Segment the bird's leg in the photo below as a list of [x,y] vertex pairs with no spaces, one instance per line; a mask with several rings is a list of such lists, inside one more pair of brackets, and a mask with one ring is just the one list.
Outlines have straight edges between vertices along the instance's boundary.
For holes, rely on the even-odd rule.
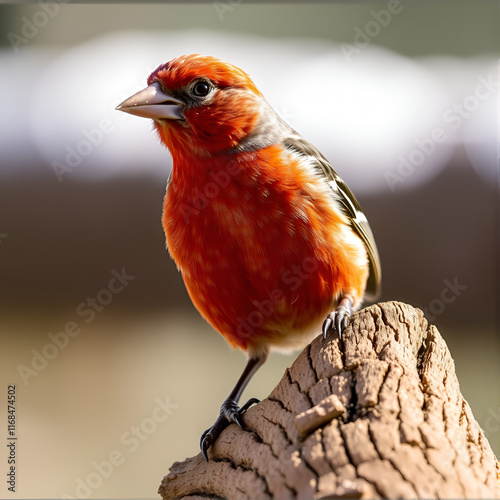
[[213,425],[202,434],[200,444],[201,450],[204,457],[208,462],[208,449],[215,442],[222,431],[232,422],[236,423],[241,429],[243,426],[241,416],[252,404],[260,402],[257,398],[252,398],[245,403],[241,408],[237,405],[245,388],[252,377],[267,358],[267,353],[257,356],[250,356],[243,372],[227,399],[223,403],[221,407],[219,416]]
[[335,311],[330,313],[325,320],[322,326],[323,337],[326,339],[328,333],[335,328],[340,338],[341,338],[343,331],[347,326],[350,315],[351,317],[352,311],[353,299],[349,295],[345,295],[340,301]]

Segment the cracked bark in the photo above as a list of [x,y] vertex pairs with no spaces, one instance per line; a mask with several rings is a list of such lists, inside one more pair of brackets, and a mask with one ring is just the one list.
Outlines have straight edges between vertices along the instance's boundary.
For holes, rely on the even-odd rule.
[[231,424],[210,450],[208,463],[199,455],[173,464],[158,492],[165,499],[227,498],[232,499],[274,498],[278,499],[301,498],[463,498],[500,498],[500,467],[468,404],[461,395],[452,357],[437,328],[428,325],[421,311],[402,303],[389,302],[373,305],[355,314],[344,334],[342,342],[334,335],[324,341],[320,336],[304,349],[268,397],[244,414],[245,431]]

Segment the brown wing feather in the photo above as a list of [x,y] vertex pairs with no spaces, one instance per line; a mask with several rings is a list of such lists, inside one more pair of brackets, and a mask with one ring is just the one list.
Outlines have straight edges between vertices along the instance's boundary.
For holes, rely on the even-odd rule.
[[284,146],[308,157],[313,163],[318,174],[325,178],[332,190],[332,196],[348,219],[352,227],[361,238],[367,251],[369,262],[369,276],[366,289],[366,293],[373,301],[379,296],[381,291],[381,269],[380,260],[374,237],[368,222],[357,200],[351,191],[345,183],[338,175],[326,158],[309,142],[298,134],[284,139]]

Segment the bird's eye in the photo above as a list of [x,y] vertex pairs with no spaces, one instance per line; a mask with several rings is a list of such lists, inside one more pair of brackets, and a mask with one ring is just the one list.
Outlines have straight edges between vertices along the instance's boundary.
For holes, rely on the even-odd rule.
[[203,81],[199,81],[193,86],[192,93],[196,96],[203,97],[207,95],[210,91],[210,86],[207,82]]

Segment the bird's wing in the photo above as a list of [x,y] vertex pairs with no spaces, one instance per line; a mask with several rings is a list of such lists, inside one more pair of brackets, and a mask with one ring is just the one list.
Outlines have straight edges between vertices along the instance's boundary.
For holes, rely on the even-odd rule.
[[168,189],[172,180],[173,170],[174,169],[172,169],[169,174],[169,175],[167,179],[166,187],[166,191],[168,191]]
[[379,256],[375,240],[367,219],[354,195],[323,155],[313,145],[298,134],[294,134],[284,139],[284,146],[288,149],[307,157],[313,164],[318,174],[327,181],[332,191],[332,196],[338,204],[343,213],[348,219],[352,227],[362,240],[367,251],[369,262],[369,277],[367,283],[366,292],[373,301],[380,295],[381,275],[381,268]]

